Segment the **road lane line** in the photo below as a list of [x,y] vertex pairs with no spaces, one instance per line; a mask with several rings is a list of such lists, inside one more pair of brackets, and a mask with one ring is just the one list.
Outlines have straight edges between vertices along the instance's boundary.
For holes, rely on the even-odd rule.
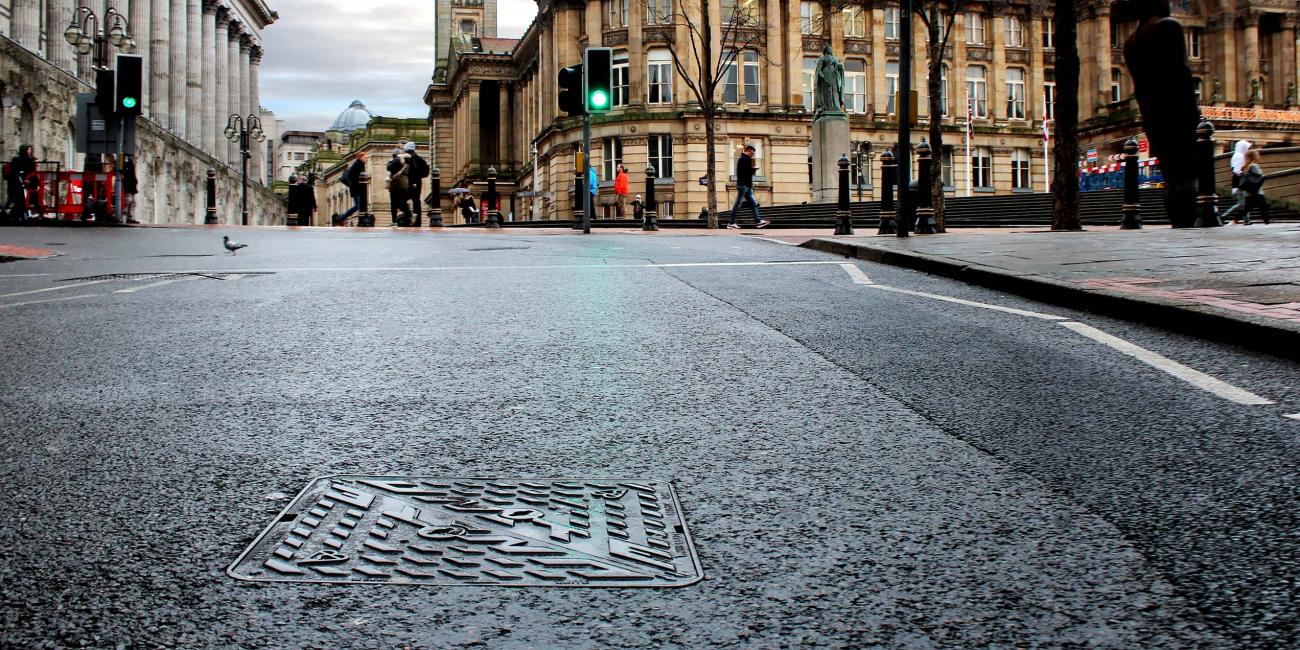
[[0,295],[0,298],[15,297],[35,294],[53,291],[84,287],[107,282],[111,280],[95,280],[97,281],[83,282],[27,291]]
[[30,301],[0,305],[0,309],[30,305],[75,300],[106,295],[108,294],[86,294],[82,295],[69,296],[40,300]]
[[946,296],[876,284],[871,284],[870,287],[877,289],[921,297],[974,307],[1045,320],[1058,321],[1069,320],[1064,317],[1025,310],[967,300]]
[[1230,401],[1244,405],[1270,405],[1274,402],[1245,390],[1222,381],[1151,351],[1087,325],[1076,322],[1063,322],[1059,324],[1079,334],[1137,359],[1192,385]]
[[873,285],[874,284],[866,274],[858,267],[854,264],[850,263],[841,263],[841,268],[846,271],[856,284],[869,285]]
[[798,244],[781,240],[768,238],[764,237],[757,237],[758,240],[765,241],[790,246],[798,246]]
[[[180,281],[188,277],[176,277],[140,286],[127,288],[114,291],[114,293],[132,293],[146,289],[165,285]],[[195,276],[187,276],[191,278]]]
[[17,278],[43,277],[51,275],[47,273],[40,273],[38,274],[20,274],[4,275],[0,275],[0,279]]
[[1294,414],[1288,414],[1284,415],[1284,417],[1296,420],[1300,420],[1300,413],[1296,413]]
[[223,270],[201,269],[182,271],[170,271],[166,273],[189,274],[209,274],[302,272],[404,272],[517,270],[533,271],[542,270],[597,269],[679,268],[705,267],[805,266],[841,264],[836,261],[767,261],[763,262],[707,262],[673,263],[608,264],[543,265],[533,266],[514,265],[500,266],[453,266],[431,267],[322,267],[318,268],[302,267],[277,268],[227,269]]

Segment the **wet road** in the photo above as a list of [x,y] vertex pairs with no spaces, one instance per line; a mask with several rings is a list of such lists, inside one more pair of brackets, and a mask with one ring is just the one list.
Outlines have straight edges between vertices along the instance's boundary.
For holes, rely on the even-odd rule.
[[[922,274],[845,260],[750,236],[597,235],[230,230],[248,249],[230,257],[220,247],[221,232],[197,229],[69,230],[5,229],[0,242],[64,251],[58,259],[0,264],[0,487],[8,497],[0,538],[0,646],[487,647],[951,647],[1092,645],[1098,647],[1294,647],[1300,640],[1299,472],[1300,374],[1295,363],[1011,297]],[[528,588],[250,583],[233,580],[225,570],[313,478],[339,474],[439,477],[640,478],[673,483],[706,580],[681,588]]]

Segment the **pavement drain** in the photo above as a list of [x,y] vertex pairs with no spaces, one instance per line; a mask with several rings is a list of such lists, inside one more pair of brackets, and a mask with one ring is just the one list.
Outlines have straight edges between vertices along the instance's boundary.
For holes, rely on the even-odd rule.
[[161,272],[157,273],[120,273],[99,275],[64,279],[59,282],[83,282],[109,280],[119,280],[136,281],[178,279],[189,277],[196,277],[217,280],[228,280],[246,277],[254,277],[272,275],[272,272]]
[[704,577],[672,484],[663,481],[610,479],[515,479],[337,475],[314,479],[226,570],[231,577],[245,581],[362,584],[625,587],[678,587],[696,583]]

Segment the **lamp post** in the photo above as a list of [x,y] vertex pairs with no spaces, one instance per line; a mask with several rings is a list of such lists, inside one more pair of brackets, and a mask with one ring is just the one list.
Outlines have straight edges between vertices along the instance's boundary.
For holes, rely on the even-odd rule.
[[251,113],[245,119],[237,114],[231,114],[228,119],[228,125],[224,132],[228,140],[239,144],[241,156],[241,181],[242,185],[241,204],[242,225],[247,226],[249,222],[247,206],[247,192],[248,178],[247,169],[250,156],[250,145],[252,141],[261,142],[265,140],[265,136],[261,128],[260,119]]
[[[857,188],[858,203],[864,200],[863,192],[868,181],[871,162],[873,158],[872,151],[873,143],[868,140],[851,142],[854,159],[854,174],[853,183]],[[864,158],[866,162],[864,167]]]
[[71,22],[65,30],[64,35],[66,41],[81,55],[91,54],[93,66],[96,70],[108,70],[109,52],[109,44],[126,54],[134,53],[135,42],[128,29],[127,18],[110,6],[105,13],[103,22],[109,25],[107,35],[103,29],[98,16],[89,7],[81,6],[75,8]]

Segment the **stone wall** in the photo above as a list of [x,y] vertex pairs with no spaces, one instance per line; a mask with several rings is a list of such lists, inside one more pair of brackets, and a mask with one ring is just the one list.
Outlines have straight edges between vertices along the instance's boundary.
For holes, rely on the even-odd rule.
[[[83,169],[85,156],[73,152],[77,93],[94,92],[92,87],[4,37],[0,37],[0,112],[0,153],[6,161],[12,158],[21,144],[32,144],[39,160],[60,162],[66,168]],[[143,223],[168,224],[203,224],[206,205],[206,173],[209,168],[217,170],[218,214],[220,223],[240,224],[240,170],[214,159],[147,118],[137,118],[137,174],[140,184],[135,217]],[[249,161],[248,201],[251,225],[278,225],[286,223],[284,201],[270,190],[255,182],[258,172]]]

